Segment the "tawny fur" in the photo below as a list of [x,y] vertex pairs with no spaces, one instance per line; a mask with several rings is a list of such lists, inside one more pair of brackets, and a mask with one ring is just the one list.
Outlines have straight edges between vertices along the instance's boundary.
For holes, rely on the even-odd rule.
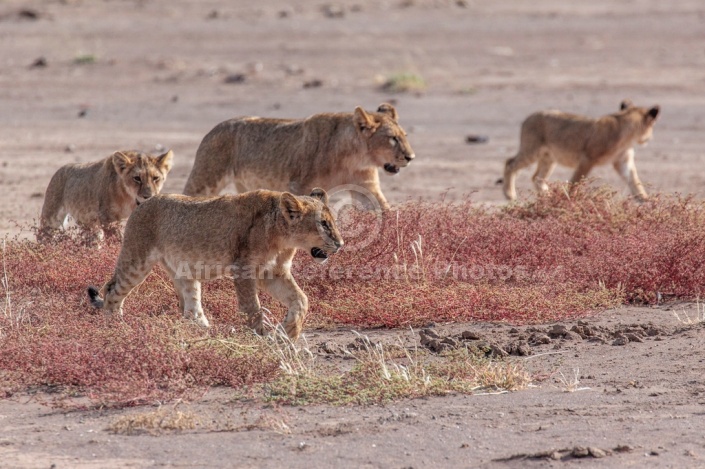
[[394,174],[411,162],[415,155],[398,120],[397,111],[389,104],[384,103],[372,114],[358,107],[351,113],[325,113],[298,120],[251,117],[228,120],[219,124],[206,135],[198,148],[194,164],[184,190],[187,195],[217,195],[229,183],[233,181],[238,192],[259,189],[287,191],[297,194],[308,194],[314,186],[329,190],[337,186],[347,184],[360,186],[370,192],[377,200],[382,209],[388,209],[389,205],[380,188],[378,168],[384,168],[386,172]]
[[95,240],[102,239],[104,230],[111,229],[110,225],[127,218],[138,204],[159,193],[172,166],[173,153],[171,150],[159,156],[152,156],[136,151],[119,151],[100,161],[82,164],[69,164],[62,167],[54,174],[47,188],[41,215],[39,235],[40,239],[48,239],[58,229],[63,227],[67,215],[71,215],[79,226],[88,231]]
[[317,188],[308,196],[297,196],[287,193],[259,190],[243,194],[198,198],[179,195],[161,195],[154,197],[137,208],[126,224],[123,244],[113,276],[102,288],[103,299],[95,288],[89,288],[89,297],[95,307],[122,313],[123,301],[130,291],[142,282],[155,264],[161,264],[173,280],[182,314],[206,328],[209,324],[201,304],[201,282],[223,276],[233,276],[240,311],[247,315],[248,323],[257,333],[263,333],[263,318],[257,290],[263,288],[289,309],[282,326],[293,340],[300,335],[308,308],[308,300],[291,275],[291,263],[297,248],[306,249],[315,257],[325,257],[336,252],[344,244],[327,204],[327,193]]
[[652,136],[653,126],[659,113],[659,106],[648,108],[636,107],[626,99],[622,104],[619,112],[601,117],[597,119],[555,111],[544,111],[535,113],[526,118],[522,125],[519,149],[516,156],[506,161],[503,181],[505,197],[510,200],[516,200],[515,180],[517,171],[538,161],[538,166],[532,178],[536,188],[539,192],[548,190],[547,181],[557,164],[576,169],[570,183],[575,183],[586,177],[594,166],[611,164],[628,185],[633,195],[640,200],[646,200],[647,194],[637,174],[634,159],[634,145],[645,144]]

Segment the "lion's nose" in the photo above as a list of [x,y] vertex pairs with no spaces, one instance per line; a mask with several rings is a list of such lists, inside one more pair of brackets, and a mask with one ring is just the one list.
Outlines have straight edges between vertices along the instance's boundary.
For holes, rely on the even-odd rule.
[[336,248],[336,250],[341,248],[344,244],[344,241],[342,240],[337,240],[333,242]]

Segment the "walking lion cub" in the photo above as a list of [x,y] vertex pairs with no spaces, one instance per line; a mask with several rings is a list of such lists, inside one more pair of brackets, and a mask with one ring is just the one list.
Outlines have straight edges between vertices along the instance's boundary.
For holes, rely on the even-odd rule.
[[588,174],[594,166],[611,163],[615,169],[628,184],[632,194],[639,200],[644,200],[648,197],[637,174],[634,159],[634,144],[645,144],[651,139],[654,125],[659,113],[659,106],[645,108],[634,106],[630,101],[624,100],[619,112],[601,117],[597,119],[552,110],[537,112],[526,118],[521,127],[520,145],[516,156],[506,161],[503,180],[505,197],[510,200],[516,200],[515,180],[517,171],[538,161],[538,166],[532,178],[536,188],[539,192],[548,190],[547,180],[557,164],[576,168],[570,183],[577,183]]
[[161,195],[154,197],[137,207],[126,224],[123,243],[113,276],[102,288],[103,298],[95,287],[88,287],[89,300],[94,307],[122,313],[123,301],[133,288],[142,282],[155,264],[160,263],[173,280],[182,314],[205,327],[210,326],[201,304],[201,282],[225,276],[233,276],[240,310],[247,315],[248,325],[258,333],[263,334],[263,317],[258,296],[258,288],[263,288],[289,308],[282,327],[293,340],[300,335],[308,308],[308,299],[293,278],[290,269],[297,248],[306,249],[319,263],[338,251],[344,244],[327,204],[329,198],[324,190],[315,188],[309,196],[295,196],[291,194],[262,190],[233,195],[204,198],[195,198],[179,195]]
[[160,192],[172,165],[174,153],[170,150],[159,156],[153,156],[137,151],[118,151],[106,158],[97,162],[81,164],[69,164],[62,167],[54,174],[47,188],[40,220],[40,229],[38,235],[40,240],[50,238],[53,232],[63,226],[67,215],[71,215],[79,226],[91,233],[94,240],[102,240],[104,230],[109,229],[109,225],[127,218],[138,205]]
[[[389,205],[380,188],[378,168],[383,168],[388,174],[396,174],[413,160],[415,155],[406,137],[406,133],[399,124],[397,111],[392,105],[384,103],[372,114],[358,107],[351,113],[330,113],[316,114],[305,119],[277,119],[250,117],[228,120],[219,124],[204,137],[197,151],[193,167],[184,190],[185,195],[217,195],[229,182],[234,182],[238,192],[260,189],[287,191],[297,194],[308,194],[315,186],[327,190],[346,184],[361,186],[374,196],[383,210],[389,209]],[[353,193],[353,197],[366,204],[366,198]]]

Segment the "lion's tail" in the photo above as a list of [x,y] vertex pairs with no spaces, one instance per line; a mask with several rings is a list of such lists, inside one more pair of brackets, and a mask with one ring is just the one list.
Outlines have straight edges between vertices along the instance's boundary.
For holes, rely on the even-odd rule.
[[97,309],[102,309],[104,306],[104,299],[100,297],[100,293],[98,289],[93,286],[89,286],[87,290],[88,296],[89,296],[89,300],[92,306]]

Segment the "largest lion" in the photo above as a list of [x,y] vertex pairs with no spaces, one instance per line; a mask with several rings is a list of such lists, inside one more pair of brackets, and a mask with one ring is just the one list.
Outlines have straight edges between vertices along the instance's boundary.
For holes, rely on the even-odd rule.
[[[351,113],[328,113],[316,114],[305,119],[282,119],[247,117],[228,120],[220,123],[204,137],[197,151],[194,164],[183,193],[190,196],[216,195],[232,181],[239,193],[262,188],[297,194],[308,194],[315,186],[328,190],[341,185],[357,185],[370,192],[384,211],[390,207],[380,188],[378,168],[383,168],[387,173],[396,174],[413,160],[415,155],[406,137],[406,133],[399,124],[397,111],[392,105],[384,103],[372,114],[358,107]],[[351,194],[364,203],[368,203],[363,191]]]

